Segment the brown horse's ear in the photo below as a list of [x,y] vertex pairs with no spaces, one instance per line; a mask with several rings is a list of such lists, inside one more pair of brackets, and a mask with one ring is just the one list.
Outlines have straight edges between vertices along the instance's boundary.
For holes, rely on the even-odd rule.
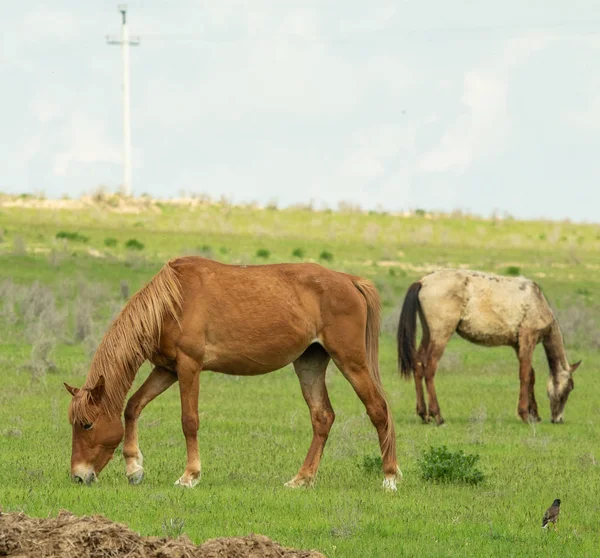
[[73,396],[77,395],[78,391],[79,393],[79,388],[74,387],[67,385],[69,384],[64,383],[64,385],[68,392]]
[[92,399],[97,404],[101,399],[105,389],[105,382],[104,377],[102,374],[98,379],[96,384],[93,388],[89,389]]
[[576,363],[572,365],[571,364],[570,371],[571,375],[581,364],[582,362],[581,360]]

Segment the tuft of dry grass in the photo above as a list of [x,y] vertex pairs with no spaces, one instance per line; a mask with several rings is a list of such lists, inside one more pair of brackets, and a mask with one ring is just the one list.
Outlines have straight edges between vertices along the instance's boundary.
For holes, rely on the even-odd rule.
[[126,280],[122,280],[120,283],[120,294],[122,299],[124,300],[128,300],[129,298],[130,291],[129,284]]
[[26,245],[25,241],[23,237],[19,235],[14,237],[12,251],[14,255],[21,256],[27,253]]
[[92,305],[89,299],[80,297],[77,298],[75,305],[75,328],[74,337],[76,342],[81,342],[83,341],[92,334],[93,323],[92,316]]
[[556,311],[558,321],[562,331],[565,343],[576,348],[584,348],[596,350],[600,349],[600,327],[598,321],[598,308],[593,306],[587,306],[579,302],[576,302]]
[[33,379],[40,379],[44,377],[47,372],[51,372],[56,370],[56,365],[51,359],[51,358],[56,347],[56,338],[50,334],[39,338],[33,343],[32,347],[30,360],[26,366],[30,369]]
[[474,445],[483,444],[483,435],[484,427],[487,416],[486,407],[482,406],[481,407],[474,409],[469,419],[468,436],[469,443]]

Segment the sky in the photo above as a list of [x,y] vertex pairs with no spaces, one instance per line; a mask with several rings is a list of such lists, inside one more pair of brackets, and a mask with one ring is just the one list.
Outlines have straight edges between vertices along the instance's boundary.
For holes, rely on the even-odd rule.
[[[166,198],[199,193],[236,202],[277,203],[281,206],[308,202],[335,209],[341,201],[387,212],[420,208],[438,211],[462,210],[477,214],[599,222],[600,194],[600,17],[596,0],[502,0],[397,0],[335,0],[138,1],[128,2],[129,33],[140,37],[140,45],[131,48],[131,103],[134,193]],[[77,197],[103,185],[114,192],[122,184],[121,48],[105,44],[105,35],[121,33],[117,2],[63,0],[41,3],[26,0],[3,4],[0,26],[0,191]]]

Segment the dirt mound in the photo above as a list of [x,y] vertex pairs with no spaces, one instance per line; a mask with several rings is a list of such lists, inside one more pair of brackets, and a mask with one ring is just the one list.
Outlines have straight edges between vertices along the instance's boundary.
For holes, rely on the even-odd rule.
[[262,535],[212,539],[199,546],[195,545],[185,536],[174,539],[158,537],[141,537],[122,524],[115,523],[102,516],[79,517],[62,510],[57,517],[44,519],[31,518],[21,513],[0,513],[0,556],[6,556],[22,558],[33,556],[41,558],[59,557],[64,558],[109,558],[126,556],[130,558],[219,558],[223,557],[240,558],[279,557],[292,558],[326,558],[322,554],[312,551],[305,551],[286,548]]

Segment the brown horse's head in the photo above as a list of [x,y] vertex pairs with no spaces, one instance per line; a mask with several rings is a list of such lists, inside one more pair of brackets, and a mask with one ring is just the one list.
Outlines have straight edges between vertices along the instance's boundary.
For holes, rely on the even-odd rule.
[[551,418],[551,423],[564,423],[563,417],[564,409],[570,393],[574,388],[573,373],[580,365],[581,361],[569,366],[569,369],[559,376],[551,376],[548,381],[547,387],[547,391],[550,402]]
[[110,416],[102,402],[105,395],[105,388],[104,379],[101,375],[94,387],[78,389],[65,384],[66,388],[73,397],[69,407],[69,419],[72,425],[72,441],[71,476],[74,481],[89,484],[95,480],[97,476],[110,460],[116,448],[122,440],[124,432],[120,416]]

